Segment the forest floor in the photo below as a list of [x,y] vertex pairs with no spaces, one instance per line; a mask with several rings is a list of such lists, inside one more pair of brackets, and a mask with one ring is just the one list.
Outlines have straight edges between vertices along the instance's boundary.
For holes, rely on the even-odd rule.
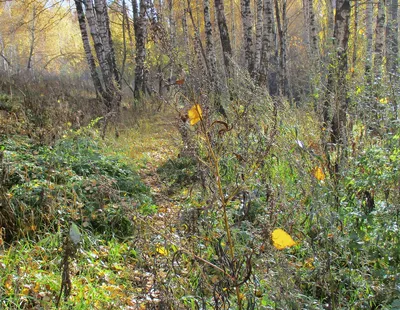
[[[71,129],[68,122],[58,138],[47,143],[41,136],[45,129],[36,130],[28,121],[14,122],[25,114],[16,112],[0,114],[0,263],[0,309],[54,309],[59,302],[59,309],[214,309],[219,302],[229,306],[240,300],[245,302],[249,309],[297,309],[299,304],[308,309],[324,309],[331,291],[339,289],[336,309],[368,309],[375,305],[400,305],[398,297],[398,221],[389,205],[398,201],[377,204],[377,210],[369,215],[359,212],[345,212],[336,216],[343,218],[340,226],[325,220],[334,214],[325,206],[332,193],[328,177],[316,175],[321,159],[305,152],[301,140],[311,148],[318,139],[312,135],[308,118],[303,119],[305,134],[291,132],[292,118],[282,118],[291,126],[282,123],[274,157],[281,160],[271,162],[271,184],[277,184],[276,198],[269,203],[257,190],[261,181],[256,177],[252,182],[254,198],[246,204],[252,211],[244,221],[241,209],[247,196],[232,199],[229,210],[230,227],[234,233],[235,252],[233,259],[229,257],[220,205],[213,200],[212,186],[204,187],[200,185],[201,166],[195,159],[179,155],[182,145],[177,112],[170,110],[129,115],[130,111],[124,111],[124,120],[118,127],[119,137],[115,139],[115,131],[110,128],[105,139],[101,141],[96,120],[86,127]],[[384,170],[392,175],[398,164],[398,135],[393,138],[392,150],[372,149],[370,163],[364,157],[364,166],[376,170],[376,153],[384,165]],[[292,230],[296,245],[281,251],[270,242],[271,229],[277,227],[291,228],[297,219],[302,224]],[[229,276],[235,272],[240,279],[252,275],[236,295]],[[234,166],[243,164],[238,155],[228,151],[222,159]],[[364,180],[370,173],[359,172],[351,181]],[[331,263],[331,255],[337,255],[327,275],[326,266]],[[386,181],[390,188],[398,190],[398,183]],[[358,210],[359,199],[354,195],[354,210]],[[190,132],[202,141],[195,128]],[[77,227],[79,239],[73,225]]]

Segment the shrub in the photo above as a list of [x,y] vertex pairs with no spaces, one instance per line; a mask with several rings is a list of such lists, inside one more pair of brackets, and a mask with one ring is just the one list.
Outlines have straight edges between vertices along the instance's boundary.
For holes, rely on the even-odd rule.
[[52,147],[39,145],[27,137],[19,136],[4,139],[1,147],[3,156],[2,165],[3,169],[1,186],[3,195],[2,203],[3,207],[0,212],[0,225],[6,229],[7,241],[23,235],[33,235],[39,231],[55,231],[58,226],[73,220],[97,232],[120,237],[124,237],[132,233],[132,225],[129,219],[130,213],[142,204],[149,204],[151,200],[148,189],[141,181],[139,175],[116,157],[103,155],[97,141],[87,136],[76,135],[61,139]]

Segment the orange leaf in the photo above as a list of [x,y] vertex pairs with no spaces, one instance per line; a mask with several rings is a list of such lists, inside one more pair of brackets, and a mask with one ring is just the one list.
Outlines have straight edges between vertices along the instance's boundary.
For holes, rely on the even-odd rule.
[[179,79],[181,80],[176,80],[175,84],[178,85],[183,85],[185,80],[183,79]]
[[202,110],[200,105],[199,104],[195,104],[188,112],[188,116],[191,125],[194,125],[202,119]]

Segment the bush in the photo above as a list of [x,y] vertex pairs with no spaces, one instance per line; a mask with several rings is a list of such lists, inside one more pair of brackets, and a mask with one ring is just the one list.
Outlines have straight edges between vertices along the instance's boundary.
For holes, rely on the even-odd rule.
[[116,157],[107,156],[102,153],[97,141],[85,136],[76,135],[61,139],[52,147],[39,145],[25,136],[15,136],[11,138],[5,138],[1,146],[3,157],[2,163],[3,167],[1,189],[3,207],[0,212],[0,226],[5,228],[8,241],[22,236],[33,235],[39,231],[57,231],[58,226],[73,220],[99,233],[124,237],[132,233],[132,225],[129,219],[131,211],[143,204],[150,204],[149,189],[142,183],[138,174]]

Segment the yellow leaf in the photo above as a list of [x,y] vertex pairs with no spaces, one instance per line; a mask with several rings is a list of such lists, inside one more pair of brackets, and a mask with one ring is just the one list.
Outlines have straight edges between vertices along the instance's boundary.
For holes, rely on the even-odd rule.
[[315,167],[313,172],[316,179],[320,181],[323,181],[325,179],[325,175],[322,169],[323,168],[316,166],[318,167]]
[[191,125],[194,125],[202,119],[202,110],[199,104],[195,104],[188,112],[188,116]]
[[157,246],[156,249],[157,252],[163,256],[167,256],[168,254],[168,250],[161,246]]
[[24,287],[21,292],[21,295],[24,296],[28,296],[30,291],[29,287]]
[[378,101],[382,104],[387,104],[388,102],[388,98],[382,98]]
[[273,245],[279,250],[296,245],[296,243],[288,233],[287,233],[282,229],[275,229],[272,233],[272,237]]
[[304,267],[312,270],[315,269],[314,264],[314,258],[310,258],[306,259],[304,263]]
[[4,287],[5,287],[7,292],[10,292],[12,289],[12,275],[8,275],[6,281],[5,279]]

